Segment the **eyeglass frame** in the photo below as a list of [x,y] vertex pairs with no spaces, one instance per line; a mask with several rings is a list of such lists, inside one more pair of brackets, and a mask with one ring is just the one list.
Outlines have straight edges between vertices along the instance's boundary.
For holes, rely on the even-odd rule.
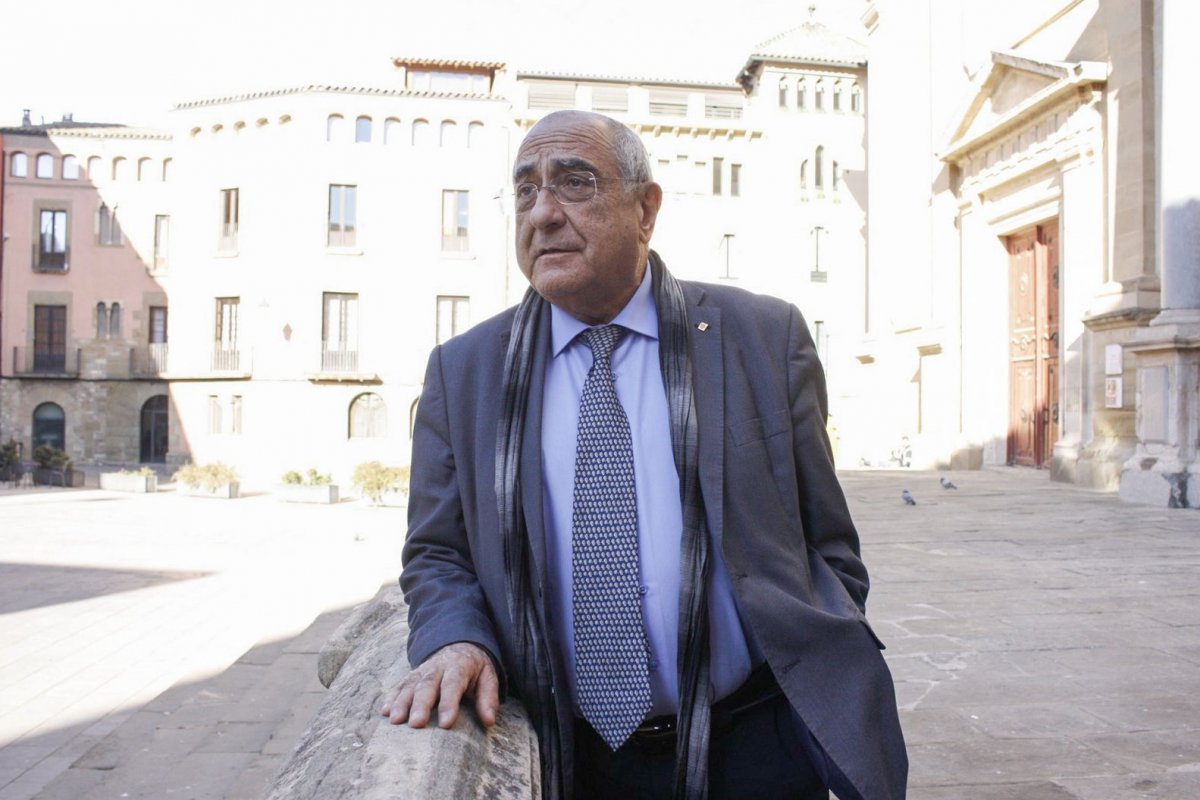
[[[517,183],[513,190],[502,195],[512,202],[514,210],[519,214],[528,213],[537,205],[537,198],[542,190],[549,190],[551,194],[559,205],[579,205],[593,200],[601,194],[599,187],[602,182],[606,183],[617,182],[632,186],[640,185],[640,181],[617,178],[600,177],[588,170],[569,170],[558,175],[545,184],[538,184],[532,181],[524,181]],[[561,182],[572,176],[586,176],[593,190],[592,194],[586,198],[578,200],[564,200],[559,194]],[[522,209],[518,193],[524,186],[533,186],[536,191],[529,206]]]

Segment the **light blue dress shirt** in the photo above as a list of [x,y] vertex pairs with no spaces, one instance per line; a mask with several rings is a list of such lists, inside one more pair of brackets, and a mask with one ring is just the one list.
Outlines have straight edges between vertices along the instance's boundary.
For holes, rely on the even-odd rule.
[[[651,291],[651,274],[648,266],[642,283],[624,309],[611,322],[627,329],[612,358],[616,392],[631,425],[637,498],[640,579],[643,617],[649,642],[652,716],[676,713],[678,706],[678,629],[682,516],[679,479],[672,452],[668,405],[660,367],[657,314]],[[578,714],[572,608],[572,510],[579,404],[584,383],[592,362],[591,350],[578,334],[589,326],[552,305],[552,356],[545,378],[542,429],[542,467],[543,471],[550,621],[562,650],[570,681],[572,701]],[[747,680],[753,661],[724,562],[718,548],[712,547],[712,576],[709,586],[710,642],[710,676],[716,700],[727,695]]]

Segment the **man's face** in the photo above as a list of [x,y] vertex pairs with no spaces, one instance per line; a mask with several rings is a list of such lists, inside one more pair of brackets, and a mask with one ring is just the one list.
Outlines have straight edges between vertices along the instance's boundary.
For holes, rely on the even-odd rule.
[[532,208],[517,214],[516,247],[518,263],[536,291],[549,301],[583,322],[594,324],[610,321],[626,304],[643,278],[651,235],[661,198],[661,189],[652,183],[625,190],[609,131],[601,117],[579,112],[558,112],[537,123],[521,145],[514,170],[514,184],[529,182],[543,187],[568,172],[589,172],[597,178],[598,193],[592,200],[562,206],[548,188],[540,191]]

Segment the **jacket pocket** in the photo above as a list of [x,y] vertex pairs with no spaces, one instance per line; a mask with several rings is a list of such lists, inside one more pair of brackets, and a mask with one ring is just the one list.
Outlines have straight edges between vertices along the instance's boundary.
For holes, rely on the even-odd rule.
[[729,431],[735,445],[739,447],[752,442],[762,441],[781,434],[786,433],[790,430],[789,412],[785,409],[764,416],[729,425]]

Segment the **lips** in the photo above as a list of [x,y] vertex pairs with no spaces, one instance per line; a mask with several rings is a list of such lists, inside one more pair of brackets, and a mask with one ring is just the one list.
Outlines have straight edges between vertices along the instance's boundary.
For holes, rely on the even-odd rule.
[[535,258],[540,258],[543,256],[550,256],[568,253],[577,252],[579,248],[571,247],[545,247],[543,248],[538,248],[536,252]]

